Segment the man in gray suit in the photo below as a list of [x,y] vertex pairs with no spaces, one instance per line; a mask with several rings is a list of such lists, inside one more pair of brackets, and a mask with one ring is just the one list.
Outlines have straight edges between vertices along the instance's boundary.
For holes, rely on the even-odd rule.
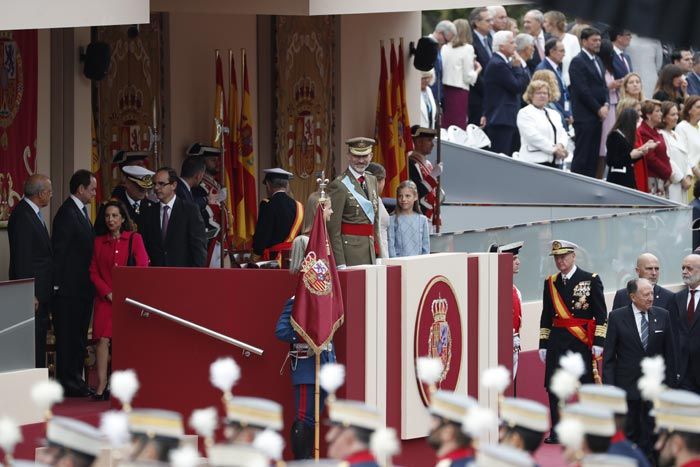
[[[660,273],[660,264],[658,258],[650,253],[643,253],[637,259],[636,268],[636,272],[639,278],[649,280],[653,286],[653,305],[663,308],[668,310],[674,293],[658,285]],[[622,288],[617,291],[614,299],[612,310],[627,306],[631,303],[629,294],[626,288]]]

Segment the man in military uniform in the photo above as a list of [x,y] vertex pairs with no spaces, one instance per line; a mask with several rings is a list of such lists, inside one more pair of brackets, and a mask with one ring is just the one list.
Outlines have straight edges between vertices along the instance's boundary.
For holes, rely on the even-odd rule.
[[228,442],[234,444],[245,444],[252,445],[257,435],[266,430],[270,430],[278,432],[283,428],[282,407],[279,403],[268,399],[253,397],[234,396],[225,401],[226,411],[224,435]]
[[142,213],[155,204],[147,198],[148,192],[153,189],[153,182],[152,178],[155,173],[141,166],[135,165],[129,165],[121,169],[125,177],[124,183],[116,188],[124,188],[120,190],[115,189],[112,195],[112,198],[122,201],[127,208],[132,221],[136,224],[137,229],[140,223]]
[[379,465],[369,449],[371,434],[382,426],[381,416],[376,409],[362,402],[349,400],[335,400],[329,407],[329,419],[332,425],[325,438],[328,446],[328,457],[338,460],[343,461],[340,465],[344,467],[378,467]]
[[437,131],[434,129],[421,127],[415,124],[411,129],[414,145],[414,149],[409,156],[409,177],[416,185],[418,189],[419,205],[422,213],[431,221],[438,202],[438,179],[442,172],[443,167],[442,163],[436,166],[431,163],[428,158],[432,152],[434,145],[434,141],[437,136]]
[[462,424],[469,411],[478,407],[477,401],[466,395],[448,391],[438,390],[431,395],[429,411],[432,417],[432,425],[427,440],[428,444],[436,451],[437,457],[436,467],[463,467],[473,462],[475,455],[472,438],[462,430]]
[[[539,356],[542,362],[546,364],[544,384],[549,396],[551,426],[555,428],[559,419],[559,400],[549,389],[551,377],[559,366],[560,357],[570,351],[579,353],[584,361],[585,372],[581,378],[581,383],[592,383],[594,379],[593,370],[594,360],[602,356],[607,324],[607,314],[603,291],[603,285],[599,276],[578,268],[575,263],[577,244],[562,240],[554,240],[552,244],[550,256],[554,256],[554,261],[559,272],[545,279],[543,294],[543,306],[540,322]],[[553,431],[544,443],[552,444],[559,442]]]
[[376,177],[365,171],[372,158],[372,151],[375,141],[369,138],[360,137],[347,140],[349,165],[345,172],[335,179],[329,186],[329,195],[334,211],[327,225],[330,239],[336,263],[339,269],[350,266],[374,263],[378,249],[379,235],[378,208],[379,201]]
[[[295,419],[291,428],[291,446],[295,459],[307,459],[312,457],[314,445],[315,405],[315,355],[312,349],[299,336],[292,327],[290,320],[295,298],[291,297],[286,303],[277,323],[275,333],[277,338],[290,344],[290,350],[287,357],[290,364],[295,403]],[[337,362],[332,342],[321,353],[321,365]],[[322,390],[320,400],[320,410],[322,413],[326,395]]]
[[548,412],[545,406],[537,402],[521,398],[504,398],[501,404],[501,418],[502,422],[499,435],[501,444],[508,445],[533,455],[541,445],[545,435],[550,429]]
[[262,200],[259,206],[257,223],[253,237],[253,261],[264,260],[280,259],[281,252],[290,250],[292,242],[299,232],[304,216],[304,209],[302,204],[291,197],[288,193],[290,180],[294,174],[280,168],[264,169],[265,177],[263,181],[266,187],[268,198]]
[[113,156],[112,163],[112,170],[118,169],[117,174],[120,180],[118,185],[113,190],[111,194],[112,198],[120,199],[126,189],[125,185],[126,181],[126,176],[124,170],[125,167],[136,166],[148,169],[147,159],[151,153],[144,151],[132,151],[120,150]]

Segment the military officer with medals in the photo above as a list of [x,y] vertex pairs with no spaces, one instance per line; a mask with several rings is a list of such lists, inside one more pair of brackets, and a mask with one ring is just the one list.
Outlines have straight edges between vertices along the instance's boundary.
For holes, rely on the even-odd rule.
[[302,204],[294,199],[288,194],[289,188],[289,182],[293,174],[281,168],[264,169],[265,177],[263,181],[267,190],[268,198],[262,200],[259,206],[257,223],[253,237],[253,261],[280,259],[281,252],[290,250],[293,241],[300,231],[304,215],[304,208]]
[[380,235],[378,218],[379,200],[376,177],[365,171],[371,161],[373,148],[376,143],[372,138],[359,137],[347,139],[349,167],[329,185],[329,195],[334,211],[328,223],[328,231],[336,263],[340,269],[350,266],[366,264],[374,264],[378,249]]
[[111,194],[112,198],[120,199],[126,189],[126,176],[124,171],[125,167],[136,166],[148,169],[147,159],[151,153],[144,151],[134,151],[120,150],[113,155],[112,162],[112,172],[117,171],[117,176],[120,180],[118,185],[113,190]]
[[[539,355],[542,362],[546,364],[544,384],[549,396],[551,427],[557,426],[559,418],[559,400],[549,389],[551,377],[559,366],[560,357],[570,351],[580,353],[584,362],[585,372],[581,379],[582,384],[594,382],[593,358],[599,358],[602,354],[607,328],[607,312],[604,298],[602,281],[597,274],[585,271],[575,265],[577,244],[562,240],[552,241],[550,256],[554,256],[554,262],[559,272],[545,279],[543,294],[543,306],[540,323]],[[553,431],[544,442],[550,444],[559,443],[556,436]]]
[[147,198],[149,191],[153,189],[153,182],[152,178],[155,173],[141,166],[135,165],[129,165],[121,169],[125,177],[124,184],[116,188],[124,188],[119,190],[115,189],[112,195],[112,198],[122,201],[127,208],[130,216],[138,229],[140,223],[141,214],[154,205],[156,204]]

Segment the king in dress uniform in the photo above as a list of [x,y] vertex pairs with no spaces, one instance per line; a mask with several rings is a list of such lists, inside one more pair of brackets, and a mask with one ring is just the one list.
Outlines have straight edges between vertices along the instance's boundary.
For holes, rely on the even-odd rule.
[[365,170],[371,161],[373,148],[375,141],[369,138],[360,137],[347,140],[349,164],[348,169],[329,185],[329,196],[334,210],[327,225],[334,256],[339,269],[351,265],[374,264],[379,244],[379,232],[378,211],[379,201],[376,178]]
[[253,260],[257,261],[261,259],[265,260],[280,259],[281,252],[290,250],[294,239],[300,231],[304,214],[304,209],[302,204],[288,195],[289,181],[294,174],[280,168],[264,169],[265,174],[264,183],[267,190],[268,198],[262,200],[259,206],[257,223],[253,240]]
[[[594,363],[593,358],[601,357],[605,340],[607,325],[607,313],[604,298],[602,281],[597,274],[585,271],[575,265],[575,244],[564,240],[554,240],[552,244],[550,256],[554,256],[554,261],[559,272],[545,279],[543,294],[543,306],[540,322],[539,354],[542,361],[546,364],[544,384],[549,396],[550,414],[553,427],[557,425],[559,418],[559,400],[549,389],[552,376],[559,365],[560,357],[570,351],[580,354],[584,362],[585,372],[581,378],[581,383],[590,383],[594,381],[593,367]],[[552,432],[545,443],[558,443],[556,435]]]

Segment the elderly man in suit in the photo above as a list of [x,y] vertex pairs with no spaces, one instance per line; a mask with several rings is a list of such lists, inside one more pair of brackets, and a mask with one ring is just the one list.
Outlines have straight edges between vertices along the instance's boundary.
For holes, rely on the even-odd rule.
[[511,156],[517,127],[516,120],[520,107],[521,97],[528,84],[528,76],[525,70],[525,63],[516,52],[515,40],[511,31],[499,31],[493,35],[493,43],[494,53],[484,72],[484,114],[487,134],[491,141],[491,151]]
[[178,178],[174,170],[168,167],[162,167],[156,172],[154,178],[154,190],[159,202],[142,216],[143,227],[140,231],[152,266],[179,267],[205,267],[207,258],[206,239],[203,220],[196,205],[184,201],[175,195]]
[[678,380],[680,388],[692,391],[700,394],[700,311],[697,306],[700,301],[700,255],[694,253],[685,257],[682,264],[682,280],[687,287],[675,294],[669,306],[669,311],[674,333],[676,339]]
[[[635,270],[639,278],[647,279],[653,286],[653,305],[668,310],[674,294],[670,291],[658,285],[660,270],[660,264],[658,258],[650,253],[643,253],[638,257]],[[631,303],[629,294],[626,287],[617,291],[614,300],[612,309],[615,309],[628,306]]]
[[443,71],[442,66],[442,59],[439,49],[445,44],[451,42],[454,37],[457,33],[455,25],[450,20],[441,20],[436,26],[433,33],[428,36],[438,43],[438,50],[437,59],[434,66],[435,75],[435,79],[431,87],[434,96],[439,105],[444,106],[444,98],[442,90]]
[[527,12],[523,18],[523,27],[526,33],[533,37],[534,41],[534,52],[531,58],[527,62],[527,66],[531,74],[533,74],[537,67],[545,58],[545,43],[551,36],[550,34],[545,32],[543,28],[544,16],[541,11],[535,9]]
[[[473,9],[469,16],[469,20],[473,35],[473,45],[476,55],[476,59],[484,70],[488,64],[493,54],[493,40],[492,19],[490,11],[485,7],[478,7]],[[484,90],[484,76],[482,72],[477,78],[476,82],[470,89],[468,118],[469,116],[469,123],[482,126]]]
[[688,95],[700,95],[700,52],[695,52],[693,55],[693,62],[692,69],[686,76],[687,81],[688,85],[687,91]]
[[609,32],[610,39],[613,45],[613,59],[612,63],[613,69],[613,75],[616,80],[624,78],[628,74],[633,71],[631,58],[625,51],[630,44],[632,35],[630,31],[624,29],[620,30],[616,29],[610,29]]
[[536,70],[548,70],[554,73],[557,79],[560,95],[560,99],[553,104],[562,117],[562,122],[566,130],[573,121],[571,111],[571,104],[569,91],[564,82],[563,71],[563,61],[565,54],[565,47],[561,40],[554,38],[550,38],[545,44],[545,59],[537,66]]
[[54,299],[52,313],[56,341],[57,379],[63,386],[67,396],[82,397],[90,395],[91,391],[82,377],[85,352],[94,296],[94,287],[90,278],[89,269],[93,252],[94,232],[87,208],[96,196],[97,182],[94,174],[86,170],[77,170],[69,181],[70,195],[64,202],[54,217],[52,231]]
[[24,197],[14,208],[8,222],[8,234],[10,254],[9,280],[34,278],[35,344],[35,363],[37,368],[46,367],[46,339],[49,322],[49,304],[52,293],[52,252],[51,243],[46,224],[40,209],[48,206],[52,195],[52,187],[50,179],[45,175],[33,174],[24,182]]
[[628,438],[639,445],[642,450],[648,457],[651,453],[651,437],[653,430],[653,422],[649,416],[651,404],[642,400],[637,384],[642,375],[641,368],[642,359],[659,355],[663,357],[666,364],[666,372],[665,385],[675,385],[675,360],[670,318],[667,310],[653,305],[654,300],[653,285],[649,280],[642,278],[630,280],[627,284],[627,290],[631,303],[627,305],[613,310],[609,315],[607,333],[603,355],[603,383],[618,386],[626,391],[628,409],[626,433]]
[[375,141],[371,138],[359,137],[347,139],[349,167],[329,185],[328,190],[333,212],[327,224],[329,236],[336,263],[340,269],[350,266],[366,264],[374,264],[379,249],[380,229],[378,218],[379,200],[376,177],[365,171],[372,158]]
[[604,77],[605,68],[600,58],[596,54],[600,51],[601,34],[596,28],[585,28],[581,33],[581,40],[582,50],[572,61],[570,65],[570,87],[576,142],[571,171],[595,178],[598,161],[602,128],[602,122],[607,116],[609,110],[608,99],[608,91]]

